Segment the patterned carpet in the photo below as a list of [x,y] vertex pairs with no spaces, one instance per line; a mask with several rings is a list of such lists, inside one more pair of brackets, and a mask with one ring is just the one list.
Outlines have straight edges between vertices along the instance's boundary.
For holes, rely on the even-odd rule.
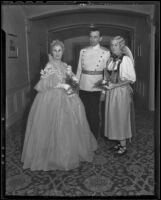
[[114,145],[114,142],[104,139],[99,139],[99,148],[96,153],[93,163],[82,162],[79,168],[67,172],[65,171],[49,171],[49,172],[24,170],[22,168],[22,164],[20,161],[24,136],[25,122],[21,121],[6,131],[6,147],[5,178],[5,195],[18,196],[69,196],[74,197],[87,196],[85,197],[94,196],[104,197],[131,196],[154,195],[154,141],[153,118],[143,113],[136,111],[136,124],[137,132],[136,136],[132,139],[132,143],[128,143],[128,153],[120,157],[116,156],[109,148]]

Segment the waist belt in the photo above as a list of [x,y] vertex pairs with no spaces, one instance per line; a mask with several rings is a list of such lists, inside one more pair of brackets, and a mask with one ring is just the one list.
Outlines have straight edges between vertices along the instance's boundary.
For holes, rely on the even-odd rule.
[[82,70],[83,75],[84,74],[93,75],[103,75],[103,71],[92,71]]

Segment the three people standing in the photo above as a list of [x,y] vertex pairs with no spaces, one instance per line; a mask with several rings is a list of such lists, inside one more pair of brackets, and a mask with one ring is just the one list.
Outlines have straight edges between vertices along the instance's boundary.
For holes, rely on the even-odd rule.
[[[110,51],[100,46],[100,42],[102,38],[100,31],[97,29],[90,30],[90,46],[81,50],[80,53],[78,68],[76,76],[75,76],[69,66],[61,60],[64,52],[64,44],[60,41],[56,40],[51,43],[51,55],[50,60],[42,71],[40,80],[35,87],[37,93],[29,114],[21,160],[23,163],[23,169],[29,168],[32,170],[42,170],[46,171],[59,169],[64,170],[69,170],[79,166],[80,161],[92,162],[95,150],[97,150],[97,141],[99,125],[99,101],[103,93],[101,89],[95,87],[95,83],[104,78],[109,82],[106,86],[105,115],[105,136],[112,140],[117,140],[121,142],[113,148],[120,156],[126,152],[126,139],[132,138],[132,122],[131,118],[132,96],[132,90],[130,84],[135,82],[136,78],[133,59],[131,52],[125,45],[124,39],[118,36],[111,41],[111,56]],[[79,82],[80,86],[79,97],[76,93],[70,96],[67,92],[71,86],[66,83],[66,79],[69,74]]]

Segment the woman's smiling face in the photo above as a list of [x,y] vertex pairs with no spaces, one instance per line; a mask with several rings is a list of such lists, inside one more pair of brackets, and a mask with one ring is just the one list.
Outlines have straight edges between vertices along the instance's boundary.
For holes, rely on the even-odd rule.
[[116,55],[120,55],[121,54],[121,50],[119,42],[117,40],[113,40],[112,42],[111,40],[111,49],[112,53]]

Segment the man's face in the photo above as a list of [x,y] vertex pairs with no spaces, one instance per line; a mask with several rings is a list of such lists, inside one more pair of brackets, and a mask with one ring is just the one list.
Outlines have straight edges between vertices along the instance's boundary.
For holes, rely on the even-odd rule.
[[101,39],[102,41],[102,37],[100,37],[100,35],[99,31],[94,31],[90,32],[90,44],[91,46],[95,46],[100,43]]

